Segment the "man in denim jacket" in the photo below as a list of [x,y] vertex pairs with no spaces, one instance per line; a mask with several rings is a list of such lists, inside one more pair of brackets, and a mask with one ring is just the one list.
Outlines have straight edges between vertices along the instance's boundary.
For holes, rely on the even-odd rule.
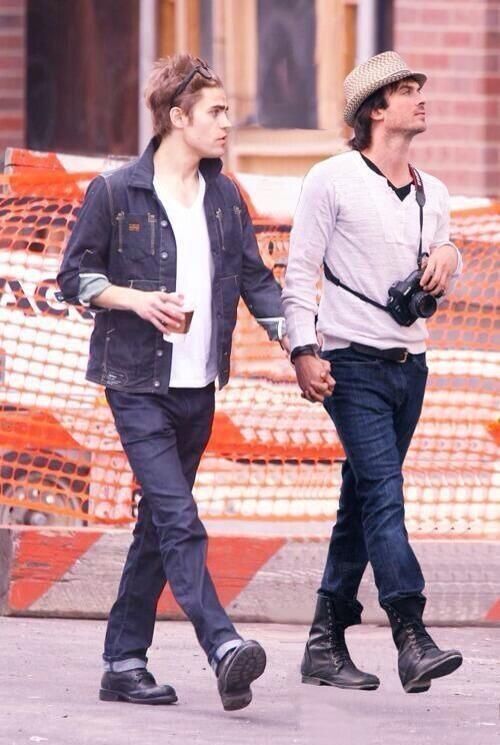
[[[213,420],[215,379],[221,389],[228,381],[232,337],[240,295],[271,339],[282,339],[284,326],[279,286],[261,260],[247,208],[234,182],[221,174],[223,154],[230,125],[222,82],[205,63],[186,54],[158,61],[150,77],[146,98],[152,113],[155,136],[140,159],[92,181],[65,253],[58,280],[65,301],[88,304],[96,312],[86,378],[104,386],[122,444],[143,493],[133,539],[124,568],[117,599],[110,612],[104,650],[105,669],[100,690],[101,700],[157,704],[177,701],[173,687],[157,684],[147,669],[147,650],[152,642],[157,602],[167,580],[178,603],[191,621],[215,674],[225,710],[247,707],[252,698],[250,683],[263,673],[267,656],[257,641],[243,641],[221,605],[206,566],[207,534],[198,516],[192,489],[200,459],[209,439]],[[187,312],[194,309],[189,329]]]

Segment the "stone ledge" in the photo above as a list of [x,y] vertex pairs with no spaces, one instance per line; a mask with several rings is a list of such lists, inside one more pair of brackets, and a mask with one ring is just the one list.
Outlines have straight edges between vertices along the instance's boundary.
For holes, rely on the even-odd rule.
[[[114,600],[123,564],[131,538],[129,530],[105,529],[32,528],[0,526],[0,613],[5,615],[82,618],[105,618]],[[233,534],[212,534],[209,545],[209,567],[223,605],[234,620],[288,623],[308,623],[312,617],[315,597],[328,547],[328,537],[319,535],[299,536],[272,535],[272,524],[260,523],[260,534],[246,530],[242,521]],[[412,545],[425,571],[427,600],[426,619],[429,624],[451,625],[495,624],[500,622],[500,544],[485,540],[412,540]],[[363,579],[359,597],[365,608],[363,620],[368,623],[385,623],[385,617],[378,604],[370,568]],[[158,618],[182,618],[182,614],[167,587],[161,597],[158,607]]]

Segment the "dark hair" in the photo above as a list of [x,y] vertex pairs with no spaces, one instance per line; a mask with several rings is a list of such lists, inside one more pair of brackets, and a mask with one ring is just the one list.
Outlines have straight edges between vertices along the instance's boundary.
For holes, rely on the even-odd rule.
[[[153,123],[154,134],[162,138],[172,132],[172,123],[170,117],[170,110],[172,106],[172,97],[176,89],[200,61],[199,59],[190,54],[182,53],[157,60],[149,77],[145,91],[146,103],[151,110]],[[209,87],[223,87],[219,77],[213,72],[213,78],[208,79],[196,73],[182,93],[175,97],[175,105],[181,108],[185,114],[190,115],[192,109],[201,96],[201,89]]]
[[[403,81],[401,80],[386,85],[373,93],[362,103],[356,113],[353,126],[354,132],[354,136],[348,141],[348,145],[354,150],[361,151],[369,147],[371,143],[372,135],[372,125],[373,121],[371,117],[372,112],[377,109],[386,109],[388,106],[388,97],[397,90]],[[419,82],[410,77],[403,80]]]

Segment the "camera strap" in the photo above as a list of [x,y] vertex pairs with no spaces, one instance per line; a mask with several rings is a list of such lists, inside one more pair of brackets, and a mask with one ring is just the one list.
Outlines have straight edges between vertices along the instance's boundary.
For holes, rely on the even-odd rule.
[[423,210],[426,200],[423,184],[420,174],[413,166],[409,164],[409,169],[415,189],[416,200],[419,207],[419,216],[420,230],[419,245],[417,261],[418,268],[422,269],[422,258],[430,256],[426,251],[425,254],[422,250],[423,215]]
[[[429,257],[428,253],[422,251],[423,215],[423,210],[426,200],[423,184],[420,174],[414,167],[409,164],[409,169],[415,189],[415,195],[417,203],[419,207],[419,223],[420,227],[419,246],[417,260],[418,268],[421,269],[422,261],[424,257]],[[385,306],[342,283],[340,279],[332,273],[325,260],[323,264],[324,273],[327,280],[373,306],[390,313],[389,309]]]
[[341,282],[340,279],[333,274],[325,261],[324,260],[323,266],[326,279],[345,290],[354,295],[360,299],[378,308],[384,310],[388,310],[385,306],[359,292],[356,291]]

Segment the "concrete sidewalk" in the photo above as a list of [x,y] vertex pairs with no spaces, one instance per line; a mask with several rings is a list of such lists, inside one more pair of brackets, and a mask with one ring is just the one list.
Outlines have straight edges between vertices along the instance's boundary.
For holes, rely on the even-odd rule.
[[3,665],[0,686],[0,745],[157,745],[170,743],[196,745],[363,745],[489,745],[498,742],[500,675],[500,628],[439,628],[432,630],[438,644],[461,648],[465,658],[464,664],[454,675],[433,682],[430,692],[418,695],[404,694],[397,676],[395,651],[387,628],[368,626],[357,627],[348,632],[353,658],[364,668],[379,675],[383,684],[377,692],[352,692],[300,684],[298,670],[307,629],[302,626],[246,624],[239,627],[244,636],[261,640],[268,653],[268,667],[263,677],[253,685],[254,701],[246,710],[227,714],[222,709],[212,674],[196,642],[191,626],[181,622],[158,622],[149,666],[160,681],[175,685],[180,703],[169,707],[152,707],[98,702],[97,693],[100,675],[99,657],[104,633],[104,621],[0,618]]

